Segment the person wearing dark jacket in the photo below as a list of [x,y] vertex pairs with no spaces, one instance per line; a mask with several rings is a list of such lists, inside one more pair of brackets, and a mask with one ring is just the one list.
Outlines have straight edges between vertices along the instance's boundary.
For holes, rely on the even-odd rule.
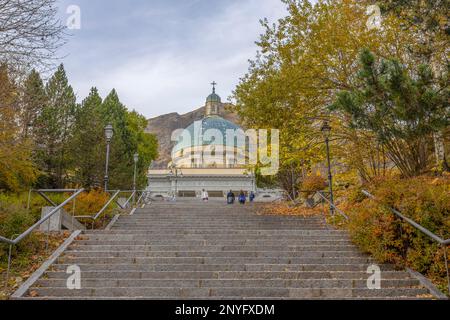
[[255,194],[252,190],[249,197],[250,202],[252,203],[254,201],[255,197]]
[[246,196],[244,192],[242,190],[239,195],[239,203],[244,204],[245,204],[246,200]]
[[234,204],[235,200],[235,196],[233,192],[230,189],[230,191],[227,195],[227,203],[230,204]]

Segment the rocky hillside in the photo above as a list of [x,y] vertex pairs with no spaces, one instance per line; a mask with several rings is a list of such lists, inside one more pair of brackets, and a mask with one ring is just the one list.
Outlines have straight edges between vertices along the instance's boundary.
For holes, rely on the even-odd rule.
[[[203,107],[191,112],[183,115],[176,113],[165,114],[148,120],[148,126],[146,130],[149,133],[155,134],[157,136],[159,145],[159,159],[154,164],[153,168],[166,168],[171,159],[171,151],[175,144],[174,142],[171,142],[171,136],[173,131],[179,129],[183,129],[187,127],[195,121],[201,120],[205,114],[205,107]],[[227,120],[239,124],[239,120],[237,115],[228,111],[227,105],[225,105],[219,110],[220,115]]]

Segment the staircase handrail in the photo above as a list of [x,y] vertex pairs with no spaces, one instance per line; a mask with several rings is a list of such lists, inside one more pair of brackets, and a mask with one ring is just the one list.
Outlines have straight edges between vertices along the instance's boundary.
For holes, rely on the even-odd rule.
[[[444,239],[432,232],[413,220],[403,215],[402,213],[395,209],[386,205],[385,205],[390,211],[398,217],[406,222],[426,235],[435,241],[442,245],[450,245],[450,239]],[[362,190],[362,193],[368,197],[378,202],[379,202],[375,197],[375,196],[365,190]]]
[[349,219],[348,215],[346,214],[341,210],[332,202],[324,195],[324,192],[320,191],[319,190],[316,194],[318,195],[334,209],[334,210],[348,221]]
[[[395,215],[402,220],[406,222],[413,227],[429,237],[430,238],[441,245],[443,249],[447,276],[447,281],[449,293],[450,293],[450,274],[448,265],[448,261],[447,246],[450,245],[450,239],[444,239],[432,232],[415,221],[409,218],[404,215],[399,211],[387,205],[383,205],[388,209]],[[366,196],[380,203],[373,194],[365,190],[362,190],[362,193]]]
[[[60,192],[74,192],[72,195],[59,205],[57,206],[37,222],[30,227],[16,238],[15,239],[11,239],[4,237],[0,236],[0,241],[12,245],[16,245],[20,242],[30,234],[38,227],[48,220],[66,205],[74,199],[78,197],[85,189],[61,189],[57,191]],[[43,192],[51,192],[44,190],[36,190]],[[54,191],[52,192],[58,192]]]

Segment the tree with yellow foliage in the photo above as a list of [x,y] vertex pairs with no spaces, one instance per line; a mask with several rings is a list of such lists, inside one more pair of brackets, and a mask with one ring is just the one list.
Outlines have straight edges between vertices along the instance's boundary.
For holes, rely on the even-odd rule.
[[11,191],[18,191],[25,187],[30,185],[36,178],[36,169],[31,158],[31,146],[29,141],[22,139],[19,125],[17,120],[18,96],[17,89],[9,77],[7,67],[3,64],[0,68],[0,189],[5,189]]
[[352,128],[346,115],[337,113],[330,116],[328,106],[332,104],[338,92],[342,90],[349,90],[357,87],[358,57],[362,49],[367,48],[381,57],[396,57],[407,64],[409,53],[404,45],[413,41],[413,35],[401,29],[401,20],[394,17],[388,17],[383,20],[383,27],[378,29],[368,29],[367,24],[368,19],[367,10],[368,2],[352,0],[319,0],[315,5],[308,1],[283,0],[288,10],[288,15],[273,25],[266,19],[261,22],[266,31],[257,43],[260,49],[256,58],[250,62],[248,73],[243,77],[234,92],[236,109],[247,127],[270,128],[277,128],[281,130],[281,165],[288,165],[293,162],[299,164],[299,171],[308,170],[324,158],[324,145],[320,130],[323,119],[332,120],[334,157],[341,156],[340,162],[357,169],[363,180],[369,180],[382,173],[386,157],[371,133]]

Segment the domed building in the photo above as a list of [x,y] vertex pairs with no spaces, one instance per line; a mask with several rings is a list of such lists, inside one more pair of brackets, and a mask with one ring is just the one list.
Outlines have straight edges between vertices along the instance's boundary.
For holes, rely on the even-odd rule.
[[252,191],[256,192],[256,186],[253,172],[246,166],[248,157],[249,142],[245,138],[244,131],[236,124],[221,117],[219,113],[223,106],[220,96],[216,94],[215,83],[213,83],[213,92],[206,98],[204,118],[194,122],[184,129],[177,130],[176,143],[172,151],[172,159],[166,170],[148,170],[149,188],[153,196],[170,197],[200,197],[202,190],[206,190],[211,198],[224,198],[231,189],[235,194],[242,190],[248,193]]

